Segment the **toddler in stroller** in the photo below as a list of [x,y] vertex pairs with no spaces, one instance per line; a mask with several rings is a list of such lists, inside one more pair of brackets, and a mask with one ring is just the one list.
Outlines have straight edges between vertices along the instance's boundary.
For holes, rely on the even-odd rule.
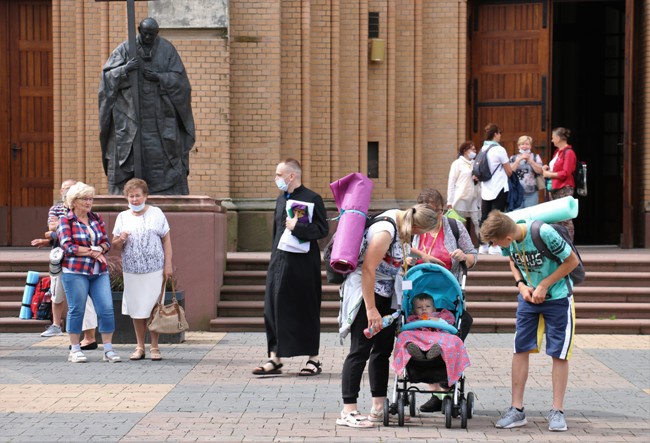
[[[394,351],[393,367],[396,373],[393,404],[386,400],[384,420],[386,426],[389,413],[398,414],[398,423],[401,427],[404,422],[404,406],[410,406],[410,416],[416,416],[415,393],[425,393],[437,395],[442,401],[442,411],[446,417],[446,428],[451,427],[451,418],[461,416],[461,427],[466,428],[468,419],[473,415],[474,394],[470,392],[466,396],[464,390],[464,371],[471,363],[463,341],[471,325],[471,318],[464,308],[464,297],[462,289],[453,275],[443,267],[435,264],[422,264],[410,269],[406,275],[406,280],[411,281],[412,288],[404,291],[402,303],[402,321]],[[429,383],[429,389],[421,389],[412,383]]]

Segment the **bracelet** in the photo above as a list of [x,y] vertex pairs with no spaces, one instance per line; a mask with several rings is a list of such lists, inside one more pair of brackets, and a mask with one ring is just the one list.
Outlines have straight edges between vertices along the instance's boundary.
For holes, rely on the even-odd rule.
[[519,287],[517,286],[521,283],[525,283],[523,284],[527,285],[527,283],[525,279],[520,279],[515,282],[515,287]]

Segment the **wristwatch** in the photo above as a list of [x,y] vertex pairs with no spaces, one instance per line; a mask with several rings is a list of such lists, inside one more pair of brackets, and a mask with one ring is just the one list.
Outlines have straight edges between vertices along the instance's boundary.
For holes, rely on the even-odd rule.
[[90,249],[93,251],[99,252],[103,252],[103,248],[102,250],[101,246],[97,246],[93,245],[94,246],[90,246]]
[[515,282],[515,287],[518,287],[519,283],[524,283],[526,286],[527,284],[526,280],[522,279],[520,279]]

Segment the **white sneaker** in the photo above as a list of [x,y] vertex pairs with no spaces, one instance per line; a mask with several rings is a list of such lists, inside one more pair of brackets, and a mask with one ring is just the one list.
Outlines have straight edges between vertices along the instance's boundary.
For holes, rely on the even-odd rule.
[[63,335],[61,327],[51,324],[42,334],[41,332],[41,337],[48,337],[59,336]]
[[69,362],[78,363],[82,363],[87,362],[87,357],[80,351],[70,351],[70,353],[68,359]]
[[119,362],[122,360],[121,359],[113,350],[109,350],[104,353],[103,360],[112,363]]
[[488,244],[481,244],[478,250],[478,253],[481,254],[488,254],[489,248]]
[[502,255],[500,246],[495,245],[491,245],[493,246],[489,246],[488,250],[488,254],[493,255]]

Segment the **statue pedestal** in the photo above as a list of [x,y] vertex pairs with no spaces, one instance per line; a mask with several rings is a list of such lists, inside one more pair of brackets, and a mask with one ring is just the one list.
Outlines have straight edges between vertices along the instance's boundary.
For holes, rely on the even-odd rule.
[[[183,290],[185,295],[185,306],[186,316],[191,330],[209,330],[211,319],[215,317],[226,264],[226,240],[227,234],[226,209],[222,207],[219,201],[206,196],[149,196],[146,203],[159,207],[165,215],[170,225],[173,252],[172,261],[177,284],[176,290]],[[107,231],[110,239],[117,214],[127,209],[127,201],[123,196],[99,195],[95,197],[92,210],[101,214],[107,226]],[[108,255],[118,255],[117,251],[111,251]]]

